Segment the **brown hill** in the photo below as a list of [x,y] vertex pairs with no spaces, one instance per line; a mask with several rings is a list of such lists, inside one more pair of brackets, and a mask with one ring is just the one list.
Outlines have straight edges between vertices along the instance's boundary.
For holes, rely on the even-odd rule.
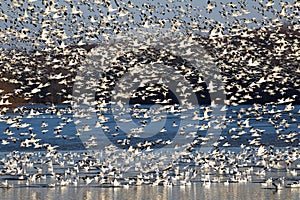
[[[299,104],[300,81],[299,48],[300,35],[298,31],[285,27],[270,29],[264,27],[256,30],[245,30],[243,34],[229,35],[221,37],[205,38],[200,39],[207,49],[215,58],[216,63],[220,66],[226,87],[227,97],[231,103],[241,104],[264,103],[276,102],[285,103],[293,102]],[[73,46],[63,50],[55,49],[50,52],[39,51],[29,52],[17,50],[2,50],[0,53],[0,85],[2,106],[9,107],[14,107],[25,104],[60,104],[64,103],[68,104],[71,98],[73,81],[76,74],[76,70],[80,63],[84,58],[87,52],[96,46],[96,44],[81,46]]]

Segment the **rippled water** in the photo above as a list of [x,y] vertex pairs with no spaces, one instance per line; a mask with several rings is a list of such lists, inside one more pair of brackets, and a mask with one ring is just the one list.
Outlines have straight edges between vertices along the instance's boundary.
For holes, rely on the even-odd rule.
[[293,199],[298,200],[300,197],[300,189],[286,189],[277,191],[268,189],[261,189],[259,184],[252,183],[242,184],[231,184],[227,186],[220,184],[213,184],[208,188],[202,187],[200,183],[195,183],[190,186],[182,187],[177,186],[169,187],[157,186],[155,187],[147,185],[127,188],[115,188],[111,187],[107,188],[97,187],[68,187],[46,188],[27,188],[25,187],[8,189],[0,188],[1,195],[1,199],[28,199],[32,200],[49,199],[83,199],[87,200],[102,199],[155,199],[159,200],[166,199],[174,199],[172,200],[181,199],[235,199],[239,200],[242,199],[246,200],[261,199],[284,199],[291,200]]
[[[48,173],[45,163],[41,164],[37,164],[34,166],[43,168],[43,173],[48,175],[46,179],[26,187],[26,179],[22,180],[17,180],[15,176],[7,175],[2,175],[0,181],[9,180],[9,183],[15,186],[12,188],[0,188],[1,192],[1,199],[109,199],[252,199],[300,199],[300,188],[296,189],[286,188],[282,190],[268,189],[263,189],[259,183],[270,177],[288,177],[289,181],[298,180],[298,177],[292,177],[286,173],[285,169],[276,171],[268,172],[265,178],[254,177],[253,182],[243,183],[231,183],[227,186],[222,183],[212,183],[209,188],[203,187],[199,177],[193,181],[191,186],[180,186],[176,185],[172,187],[159,185],[159,186],[144,185],[138,186],[132,185],[128,188],[118,187],[111,187],[111,185],[100,185],[96,183],[86,186],[82,179],[79,186],[70,185],[66,186],[47,187],[53,181]],[[43,114],[28,117],[28,113],[22,116],[21,124],[28,123],[30,126],[22,128],[13,127],[7,124],[7,119],[19,116],[19,114],[8,114],[1,117],[0,128],[0,132],[4,132],[7,127],[13,132],[9,135],[5,134],[0,134],[0,139],[9,141],[11,144],[0,144],[0,158],[4,158],[7,152],[15,150],[20,152],[25,151],[40,151],[42,156],[45,149],[34,149],[32,146],[28,148],[20,147],[21,142],[30,137],[30,132],[36,134],[35,138],[41,138],[40,144],[49,143],[52,145],[60,145],[59,150],[67,152],[74,152],[85,151],[85,147],[81,138],[76,136],[76,128],[74,123],[73,112],[64,113],[60,116],[50,113],[41,113]],[[229,135],[229,130],[235,128],[240,129],[235,121],[244,121],[248,119],[251,126],[257,129],[261,129],[266,131],[261,135],[261,142],[267,146],[270,145],[281,148],[288,146],[299,146],[299,105],[290,111],[283,111],[285,106],[270,107],[269,110],[274,109],[274,111],[281,110],[280,120],[275,123],[279,123],[284,118],[290,127],[281,130],[280,135],[287,135],[294,131],[294,143],[288,142],[286,137],[279,138],[274,127],[269,123],[269,119],[274,117],[274,113],[262,112],[260,120],[252,114],[240,113],[234,111],[242,109],[246,110],[252,106],[241,106],[233,109],[229,108],[227,112],[227,117],[233,121],[228,123],[227,128],[223,130],[221,135],[226,138],[220,142],[220,148],[226,141],[231,143],[231,150],[238,152],[240,144],[246,144],[252,137],[250,131],[250,127],[244,128],[247,132],[235,140],[231,139],[227,136],[238,134],[238,130],[231,131]],[[56,163],[53,167],[57,170],[57,174],[64,174],[65,168],[73,168],[72,164],[61,167]],[[54,132],[61,123],[64,124],[60,133],[56,134]],[[27,173],[36,173],[36,168],[29,166]],[[113,129],[115,124],[109,121],[105,123]],[[81,171],[78,175],[82,177],[86,177],[87,173]],[[112,142],[122,139],[122,135],[118,135]],[[43,121],[48,123],[47,127],[40,127]],[[11,141],[12,137],[20,139],[15,143]],[[178,118],[172,116],[171,122],[175,121],[177,123]],[[4,165],[0,164],[0,169],[5,171]],[[142,117],[138,120],[150,120]],[[69,123],[65,123],[68,118],[71,119]],[[43,135],[42,130],[48,130]],[[255,171],[259,170],[261,166],[253,170]],[[39,161],[37,156],[33,160]],[[300,171],[296,166],[295,170]],[[199,124],[204,123],[208,122],[199,122]],[[192,116],[193,113],[188,113]]]
[[[287,111],[283,111],[286,105],[277,105],[276,107],[268,106],[266,110],[258,109],[260,113],[257,117],[253,111],[247,114],[245,110],[254,107],[250,105],[245,105],[241,106],[229,107],[226,113],[226,117],[229,122],[226,122],[227,126],[220,135],[225,136],[224,140],[220,140],[219,146],[222,146],[225,142],[229,142],[233,146],[239,146],[243,144],[249,145],[249,139],[253,139],[251,129],[252,127],[265,131],[261,134],[261,143],[267,145],[271,145],[284,147],[288,145],[299,146],[299,141],[300,111],[300,105],[295,105],[293,110]],[[84,136],[80,137],[76,136],[76,128],[80,127],[75,125],[74,121],[83,119],[74,117],[72,110],[66,107],[64,112],[59,116],[50,112],[43,114],[45,108],[39,108],[40,115],[29,115],[29,112],[24,114],[9,114],[1,116],[0,125],[0,133],[4,133],[8,126],[13,135],[0,134],[0,140],[6,140],[10,142],[8,146],[0,144],[0,151],[25,150],[34,150],[33,146],[26,148],[21,148],[20,143],[25,139],[30,137],[29,132],[36,134],[36,138],[42,139],[39,143],[48,143],[59,146],[58,150],[81,150],[85,149],[83,142]],[[130,118],[130,115],[124,116],[124,120],[133,120],[139,127],[144,119],[150,123],[150,133],[156,125],[161,128],[165,127],[168,132],[163,135],[169,135],[177,132],[180,129],[172,126],[173,121],[179,124],[183,121],[177,116],[167,114],[166,117],[171,119],[165,121],[165,124],[161,124],[159,121],[155,122],[141,116],[138,120]],[[102,124],[110,128],[110,134],[103,134],[103,128],[101,131],[102,135],[97,139],[105,139],[109,138],[107,145],[111,143],[117,144],[117,140],[126,138],[126,133],[123,133],[120,127],[117,136],[110,136],[114,133],[116,124],[111,113],[104,114],[109,120]],[[206,125],[210,121],[191,120],[195,111],[199,112],[199,116],[203,115],[203,108],[198,110],[194,109],[185,111],[181,116],[185,115],[188,117],[184,120],[185,124]],[[292,132],[296,133],[294,136],[295,140],[291,143],[285,141],[286,137],[278,138],[275,127],[269,122],[271,118],[277,125],[281,135],[287,135]],[[28,127],[21,128],[13,127],[5,121],[9,118],[17,118],[20,117],[21,124],[28,123]],[[184,132],[197,131],[199,135],[206,135],[208,131],[204,130],[200,131],[193,127],[187,127]],[[237,125],[237,121],[242,123],[248,119],[251,127],[242,128]],[[229,138],[233,135],[238,135],[242,129],[246,132],[237,139]],[[95,125],[98,119],[92,119],[87,122]],[[48,123],[47,127],[42,128],[40,124],[44,121]],[[274,115],[278,114],[277,111],[281,111],[279,119],[274,119]],[[289,126],[285,128],[281,120],[285,120]],[[140,109],[148,109],[148,105],[144,105]],[[126,129],[126,123],[118,123]],[[11,142],[12,138],[18,138],[16,142]],[[101,128],[99,128],[97,133],[91,133],[97,136]],[[60,133],[54,133],[56,129],[60,129]],[[155,140],[158,135],[154,135],[151,139]],[[238,112],[241,108],[245,112]],[[47,130],[49,132],[42,133],[43,130]],[[143,138],[146,136],[141,134],[139,135]],[[62,122],[64,125],[58,128]],[[66,123],[67,118],[71,121]],[[273,109],[273,113],[268,113]],[[159,132],[160,128],[155,131]],[[36,109],[38,107],[31,107]]]

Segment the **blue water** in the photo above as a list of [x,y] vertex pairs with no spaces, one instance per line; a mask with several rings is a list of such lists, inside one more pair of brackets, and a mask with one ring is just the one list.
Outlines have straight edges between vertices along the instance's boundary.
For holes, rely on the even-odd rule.
[[[81,150],[85,149],[85,145],[83,144],[82,137],[76,136],[77,128],[74,122],[80,118],[74,118],[73,112],[71,108],[67,106],[56,107],[55,109],[60,109],[60,116],[55,112],[49,112],[50,109],[44,106],[33,106],[28,108],[28,111],[24,113],[9,113],[1,116],[0,129],[0,141],[5,140],[10,144],[0,144],[0,151],[25,150],[40,150],[41,148],[35,149],[33,146],[29,147],[20,147],[21,142],[32,137],[30,134],[37,134],[33,137],[41,139],[38,144],[50,143],[52,146],[58,145],[60,150]],[[284,111],[286,105],[266,106],[257,110],[257,112],[246,112],[254,107],[250,105],[242,105],[242,106],[228,107],[224,123],[227,127],[222,130],[221,136],[222,140],[219,140],[219,146],[222,147],[224,143],[228,142],[234,147],[238,147],[242,144],[251,145],[250,140],[260,137],[250,136],[253,134],[252,129],[258,129],[265,131],[260,133],[261,139],[260,144],[279,146],[298,146],[299,142],[299,128],[300,114],[299,112],[300,106],[296,105],[292,110]],[[168,140],[172,140],[175,135],[179,133],[182,121],[180,112],[175,112],[171,113],[167,112],[164,117],[165,121],[162,127],[166,129],[166,132],[154,134],[149,133],[144,138],[143,133],[139,133],[140,137],[132,137],[133,143],[129,143],[122,148],[126,148],[144,140],[153,141],[159,139]],[[115,127],[121,123],[116,124],[115,115],[117,113],[107,112],[102,114],[108,119],[100,124],[109,127],[109,132],[104,132],[103,136],[108,138],[111,143],[118,145],[118,140],[126,139],[126,132],[121,128],[117,131]],[[142,121],[150,126],[155,126],[159,121],[155,122],[151,122],[151,117],[143,117],[143,113],[138,113],[139,117],[126,119],[132,120],[137,127],[142,127]],[[209,120],[202,121],[200,120],[192,120],[194,110],[184,112],[187,117],[184,122],[196,126],[207,125]],[[9,117],[14,121],[19,121],[19,124],[30,124],[26,127],[22,128],[12,127],[13,123],[7,124]],[[194,128],[197,132],[196,136],[205,136],[208,130],[197,130]],[[39,115],[29,115],[30,109],[41,112]],[[237,124],[243,124],[248,119],[250,127],[242,127]],[[142,105],[139,109],[149,109],[149,105]],[[11,131],[10,136],[4,133],[7,128]],[[199,108],[199,116],[203,115],[203,109]],[[47,123],[48,127],[40,127],[43,122]],[[126,121],[120,124],[125,127],[128,122]],[[232,138],[233,135],[238,135],[237,139]],[[99,132],[92,132],[96,137]],[[246,132],[241,135],[238,134],[242,131]],[[175,122],[178,126],[171,126]],[[100,127],[102,134],[104,129]],[[190,131],[187,127],[184,131]],[[270,114],[271,109],[275,112]],[[121,118],[121,115],[117,117]]]
[[[247,110],[253,110],[254,106],[247,105],[228,108],[221,133],[218,146],[222,150],[219,156],[224,156],[214,158],[213,153],[207,155],[191,151],[182,154],[176,150],[168,152],[164,151],[142,152],[135,154],[128,151],[118,151],[113,146],[102,152],[85,151],[91,142],[88,137],[94,136],[97,143],[105,143],[102,147],[112,144],[116,144],[125,149],[129,147],[121,144],[127,137],[124,130],[133,126],[139,127],[147,123],[150,129],[143,129],[149,133],[137,132],[135,138],[148,141],[161,139],[172,140],[169,134],[176,133],[174,140],[181,140],[186,143],[185,137],[178,139],[176,134],[196,130],[191,142],[207,137],[207,130],[197,130],[197,126],[207,126],[211,120],[193,120],[195,109],[179,112],[178,111],[145,115],[150,106],[144,105],[134,111],[136,117],[132,119],[133,111],[127,115],[122,112],[107,112],[97,113],[87,120],[77,117],[74,110],[67,106],[61,106],[57,108],[34,106],[22,112],[10,113],[1,116],[0,129],[0,156],[1,160],[0,165],[1,174],[0,179],[2,199],[120,199],[149,199],[153,198],[166,199],[251,199],[255,198],[276,199],[299,199],[299,188],[291,189],[287,185],[299,180],[299,176],[292,175],[289,171],[293,171],[299,174],[299,156],[290,166],[282,160],[288,153],[295,150],[284,148],[290,146],[298,146],[299,138],[299,106],[284,112],[285,106],[257,108],[257,112],[247,112]],[[241,144],[253,146],[266,145],[266,154],[272,156],[275,161],[281,162],[282,167],[267,169],[263,163],[263,156],[257,154],[258,148],[240,148]],[[276,191],[272,185],[267,189],[262,189],[261,183],[272,177],[276,182],[280,178],[285,177],[285,189]],[[89,121],[91,126],[97,123],[97,116],[101,122],[99,127],[88,131],[81,132],[82,136],[87,133],[87,138],[76,135],[83,125]],[[20,147],[21,143],[31,138],[42,139],[36,143],[43,146],[35,149],[33,144],[29,147]],[[168,186],[163,184],[153,185],[157,175],[165,175],[164,180],[170,181],[174,185]],[[190,181],[190,185],[182,185],[179,181],[173,180],[178,172]],[[45,144],[58,145],[57,151],[50,152],[46,150]],[[19,119],[19,125],[31,124],[24,128],[11,127]],[[260,129],[265,131],[257,136],[253,136],[253,129]],[[199,117],[203,117],[203,106],[196,109]],[[203,182],[208,179],[212,181],[211,187],[203,186]],[[246,182],[232,181],[240,175]],[[244,133],[238,138],[233,140],[232,135],[238,135],[243,129]],[[122,185],[117,187],[111,183],[117,179]],[[136,184],[139,176],[144,182],[140,185]],[[216,169],[223,164],[224,169],[222,173]],[[265,170],[265,175],[260,177],[257,173]],[[2,186],[7,181],[13,188]],[[3,133],[8,127],[11,131],[8,135]],[[249,144],[255,137],[259,143]],[[62,181],[70,181],[67,186],[62,185]],[[86,183],[88,178],[93,179],[91,184]],[[41,114],[37,115],[28,114],[37,111]],[[155,122],[155,116],[163,118]],[[224,185],[225,180],[230,181],[229,185]],[[49,125],[44,127],[40,126],[45,122]],[[10,144],[2,144],[4,139]],[[165,128],[165,132],[156,131]],[[120,126],[119,130],[115,129],[116,125]],[[213,166],[205,165],[206,161]],[[19,139],[14,143],[14,137]],[[230,146],[223,147],[228,142]],[[273,145],[274,149],[268,146]]]

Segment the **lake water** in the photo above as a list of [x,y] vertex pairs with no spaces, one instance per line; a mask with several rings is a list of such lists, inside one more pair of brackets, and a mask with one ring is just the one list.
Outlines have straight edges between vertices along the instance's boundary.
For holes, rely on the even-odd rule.
[[[145,115],[145,110],[134,118],[124,115],[124,120],[120,120],[122,113],[118,115],[118,119],[113,116],[114,113],[100,113],[106,118],[97,129],[81,132],[81,134],[88,133],[88,138],[76,135],[82,124],[96,124],[93,118],[86,121],[82,118],[74,117],[74,112],[69,108],[63,106],[59,108],[39,107],[28,108],[28,112],[20,113],[9,113],[1,116],[0,127],[0,141],[1,160],[0,165],[1,174],[0,179],[2,185],[7,180],[12,188],[5,187],[1,188],[1,199],[135,199],[279,199],[300,199],[300,188],[290,188],[286,187],[282,190],[277,190],[272,186],[264,190],[260,184],[271,178],[275,181],[284,177],[286,186],[299,180],[300,166],[298,150],[299,142],[299,105],[288,110],[286,105],[255,108],[247,104],[246,106],[229,107],[226,112],[226,126],[221,131],[218,145],[220,150],[227,150],[217,154],[226,156],[225,160],[207,165],[201,161],[201,156],[214,156],[214,154],[197,154],[197,150],[180,155],[176,161],[176,151],[167,155],[165,150],[159,152],[159,147],[148,153],[145,148],[136,154],[127,154],[126,149],[130,146],[136,144],[146,137],[154,142],[159,139],[173,140],[168,133],[180,132],[180,127],[186,126],[185,131],[190,131],[194,128],[198,136],[205,137],[207,130],[198,130],[194,127],[205,127],[209,124],[209,120],[198,120],[192,119],[195,114],[193,110],[182,111],[179,116],[175,112],[165,113],[165,119],[158,114],[158,118],[165,123],[162,125],[151,117]],[[132,127],[126,123],[130,120],[135,120],[135,125],[141,125],[141,121],[167,130],[161,135],[154,134],[143,136],[141,132],[136,131],[137,142],[122,147],[126,150],[120,149],[105,150],[98,161],[92,157],[97,154],[87,150],[90,134],[94,134],[96,143],[94,149],[99,147],[99,142],[105,139],[104,145],[116,144],[120,146],[126,137],[125,130]],[[280,161],[282,167],[275,168],[270,164],[265,165],[263,155],[259,154],[257,148],[264,143],[266,155],[270,156],[275,155],[275,164],[281,153],[283,158],[294,159],[291,165],[285,164],[284,159]],[[155,179],[159,176],[164,176],[167,181],[174,182],[174,178],[179,177],[172,186],[164,184],[165,180],[154,186]],[[28,141],[29,147],[19,147],[23,142],[32,138],[41,140],[35,143]],[[45,144],[58,145],[56,151],[49,153]],[[180,176],[184,176],[186,180],[190,181],[191,185],[185,185],[179,184]],[[213,182],[209,188],[202,183],[209,180]],[[203,108],[198,108],[198,116],[203,117]],[[117,120],[121,121],[117,126],[125,126],[119,130],[115,129]],[[240,147],[241,143],[251,147],[247,150]],[[224,164],[224,171],[214,168]],[[208,163],[214,162],[217,158],[209,158]],[[120,185],[113,185],[113,180],[118,180]],[[294,151],[298,155],[288,158]],[[144,180],[141,185],[137,183],[139,179]],[[146,105],[140,108],[150,110]],[[291,170],[295,171],[296,175],[291,175]],[[229,186],[223,183],[229,180]],[[69,181],[64,187],[63,181]],[[92,179],[91,183],[87,183],[88,179]],[[103,135],[98,138],[98,132]],[[232,135],[239,136],[233,139]],[[265,173],[262,177],[259,172]],[[56,114],[59,109],[61,114]],[[255,139],[256,143],[250,144]],[[51,113],[51,109],[57,110]],[[256,132],[252,130],[264,130]]]
[[[135,127],[137,137],[132,137],[131,140],[137,140],[132,145],[138,142],[138,138],[142,138],[141,141],[153,139],[153,141],[159,138],[172,140],[174,135],[179,136],[179,129],[184,126],[184,133],[197,132],[197,135],[203,136],[207,135],[207,127],[201,130],[201,126],[206,126],[211,120],[198,120],[192,119],[197,111],[197,116],[203,116],[203,107],[188,109],[184,111],[171,113],[164,111],[161,113],[150,113],[148,117],[144,117],[145,110],[151,109],[149,105],[141,105],[136,118],[132,117],[130,112],[124,114],[124,112],[104,112],[100,114],[108,120],[99,124],[103,127],[93,128],[99,119],[96,112],[92,118],[87,120],[81,117],[74,117],[74,113],[70,107],[63,106],[52,108],[39,106],[39,108],[34,106],[28,107],[26,112],[22,113],[8,114],[0,116],[0,133],[4,132],[8,127],[12,134],[0,134],[0,140],[7,140],[10,145],[0,145],[0,151],[25,150],[35,150],[33,145],[26,148],[20,148],[20,143],[25,139],[30,137],[30,132],[37,135],[34,137],[41,139],[40,143],[48,143],[59,146],[58,150],[84,150],[86,146],[84,144],[90,135],[107,142],[103,146],[111,144],[118,145],[117,140],[126,139],[126,133]],[[282,147],[299,145],[300,109],[300,105],[295,105],[292,110],[284,111],[287,105],[267,106],[255,108],[249,105],[227,107],[229,108],[221,113],[226,116],[226,120],[223,120],[226,125],[219,133],[225,138],[219,141],[219,148],[228,141],[232,146],[239,147],[241,144],[250,145],[252,144],[248,141],[256,137],[250,136],[255,133],[254,129],[263,131],[258,133],[261,138],[261,144]],[[89,124],[91,130],[79,137],[76,134],[77,129],[81,129],[85,124]],[[185,142],[190,142],[197,136],[191,135],[192,139],[187,139],[186,135],[179,138]],[[140,133],[136,127],[142,127],[142,121],[148,123],[143,128],[143,133]],[[16,122],[23,125],[28,124],[23,127],[17,127],[12,125]],[[161,128],[166,128],[166,133],[159,133]],[[287,136],[293,132],[292,141]],[[40,126],[44,122],[48,123],[46,127]],[[116,125],[121,127],[117,132],[115,129]],[[59,115],[51,111],[56,111],[61,110]],[[154,115],[159,120],[151,120]],[[179,124],[176,127],[172,126],[173,123]],[[30,114],[32,107],[35,111]],[[249,127],[245,126],[248,120]],[[109,134],[104,130],[108,128]],[[128,148],[130,145],[122,146]],[[233,139],[233,135],[238,137]],[[12,119],[9,123],[9,118]],[[17,140],[12,139],[17,138]]]
[[155,200],[168,199],[176,200],[183,199],[229,199],[236,200],[243,199],[247,200],[258,199],[267,199],[272,200],[281,199],[298,200],[300,197],[300,189],[288,189],[276,191],[261,188],[259,184],[252,183],[242,184],[232,184],[228,186],[224,186],[223,184],[212,184],[210,188],[203,188],[200,183],[195,183],[188,187],[164,187],[160,186],[156,187],[150,186],[146,186],[132,187],[127,189],[121,188],[84,187],[70,187],[48,188],[27,188],[25,187],[9,189],[0,189],[1,193],[1,199],[23,199],[38,200],[43,199],[47,200],[64,199],[75,199],[92,200],[97,199],[101,200],[108,199],[151,199]]

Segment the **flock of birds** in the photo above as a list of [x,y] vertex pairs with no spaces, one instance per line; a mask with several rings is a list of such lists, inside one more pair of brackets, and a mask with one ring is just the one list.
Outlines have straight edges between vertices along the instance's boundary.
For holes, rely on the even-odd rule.
[[[300,187],[299,170],[299,119],[300,111],[298,107],[300,83],[299,52],[299,11],[300,5],[298,1],[276,3],[272,1],[256,0],[250,7],[243,1],[220,3],[210,1],[203,7],[190,2],[183,3],[178,1],[138,3],[131,1],[94,1],[92,6],[88,2],[58,1],[1,2],[0,35],[2,44],[0,61],[1,125],[5,126],[0,147],[18,144],[16,151],[2,153],[0,164],[1,187],[70,186],[82,186],[125,187],[145,185],[156,185],[189,187],[193,182],[201,182],[205,188],[216,182],[228,185],[235,183],[261,182],[263,188]],[[171,37],[177,34],[188,38],[176,48],[186,48],[186,55],[193,54],[190,44],[200,43],[208,55],[204,58],[220,67],[220,72],[206,70],[198,71],[179,55],[174,55],[165,50],[151,49],[151,41],[163,36]],[[175,145],[170,151],[159,151],[158,145],[171,145],[176,142],[167,136],[163,139],[155,138],[150,141],[140,139],[134,145],[129,141],[143,137],[144,130],[156,122],[163,121],[166,117],[157,115],[163,110],[173,114],[174,120],[156,131],[161,135],[167,135],[170,127],[185,139],[192,138],[191,143],[186,143],[180,148]],[[119,35],[128,37],[132,34],[138,34],[139,30],[150,33],[136,50],[126,52],[127,43],[115,46],[98,46]],[[225,113],[217,124],[212,122],[215,100],[208,105],[198,107],[189,102],[192,92],[203,101],[223,91],[226,97],[220,110]],[[45,141],[43,134],[72,142],[76,137],[83,140],[86,150],[66,152],[62,146]],[[95,152],[101,140],[91,133],[96,128],[102,130],[116,141],[118,147],[111,144]],[[96,117],[95,124],[81,124],[91,116],[77,109],[76,100],[94,106]],[[212,135],[206,133],[213,125],[223,132],[212,145],[212,150],[207,153],[196,150],[209,142]],[[164,84],[162,75],[172,69],[174,73],[168,80],[178,83],[173,94]],[[98,59],[92,70],[82,66],[82,61],[90,57]],[[78,129],[73,135],[62,135],[64,128],[73,122]],[[47,120],[48,115],[55,115],[61,120],[58,126],[49,127]],[[159,104],[163,109],[144,110],[139,102]],[[139,127],[130,129],[122,135],[123,126],[129,120],[134,120]],[[223,82],[224,89],[214,81],[205,83],[204,79],[210,73],[215,73],[214,79]],[[29,103],[51,103],[46,109],[28,108]],[[39,128],[40,132],[35,131],[34,119],[45,116]],[[128,108],[121,103],[123,98],[131,99],[134,107]],[[55,107],[54,103],[73,105],[73,107],[61,109]],[[121,81],[127,72],[138,79]],[[135,83],[139,83],[139,89],[131,93],[126,93]],[[99,72],[104,72],[99,81],[91,78]],[[124,93],[113,92],[117,84]],[[262,18],[249,17],[253,11]],[[218,21],[212,18],[216,13],[222,17]],[[128,111],[130,118],[121,118]],[[92,89],[96,91],[89,96],[87,92]],[[259,128],[260,122],[268,129]],[[179,124],[187,118],[188,124]],[[65,117],[72,112],[75,117]],[[251,104],[248,108],[239,104]],[[158,65],[164,66],[160,68],[152,68]],[[234,147],[239,147],[239,151],[234,151]],[[106,116],[115,114],[111,119]],[[277,139],[268,140],[269,136]],[[184,79],[189,83],[187,88]]]
[[[184,151],[178,151],[168,154],[150,153],[136,149],[132,151],[122,150],[112,145],[99,152],[60,152],[54,147],[49,146],[45,152],[24,152],[14,151],[6,154],[1,160],[1,176],[6,180],[0,183],[2,187],[46,187],[69,186],[75,187],[80,186],[125,187],[146,185],[171,187],[173,186],[190,187],[192,183],[201,182],[204,188],[208,188],[215,183],[221,183],[227,186],[231,184],[240,184],[252,182],[261,183],[262,188],[282,189],[286,187],[294,188],[299,187],[299,149],[289,147],[278,149],[271,147],[260,146],[259,148],[251,147],[245,147],[240,151],[236,152],[232,151],[216,149],[209,153]],[[103,159],[95,159],[95,157],[101,158]]]
[[[262,0],[254,0],[249,2],[243,1],[232,1],[218,2],[214,1],[200,2],[191,1],[185,2],[174,0],[170,0],[166,2],[162,2],[154,0],[147,2],[142,2],[126,0],[118,1],[75,1],[69,0],[63,1],[37,1],[11,1],[1,2],[0,16],[1,34],[2,45],[12,46],[14,48],[26,45],[47,51],[62,49],[64,53],[68,53],[68,47],[71,45],[81,45],[87,42],[98,42],[102,40],[112,38],[119,34],[125,34],[135,29],[141,29],[151,32],[157,31],[166,32],[170,32],[183,31],[189,34],[198,32],[209,33],[212,37],[216,36],[221,37],[227,34],[241,34],[247,37],[247,29],[263,26],[266,28],[270,26],[281,26],[283,22],[287,22],[294,26],[297,32],[298,27],[297,23],[299,19],[299,3],[297,0],[283,1],[278,2]],[[244,33],[239,33],[239,29]]]

